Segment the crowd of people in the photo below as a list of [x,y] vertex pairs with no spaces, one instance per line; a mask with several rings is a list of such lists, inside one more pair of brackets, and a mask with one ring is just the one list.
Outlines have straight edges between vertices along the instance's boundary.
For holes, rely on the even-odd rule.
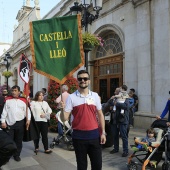
[[[61,87],[61,94],[54,102],[56,103],[58,110],[62,110],[60,117],[63,122],[71,117],[72,129],[72,139],[76,157],[78,170],[83,170],[87,169],[87,154],[90,158],[91,166],[93,170],[102,170],[102,149],[101,145],[106,143],[105,118],[104,120],[103,108],[105,105],[101,104],[101,99],[98,94],[89,89],[90,81],[90,76],[88,72],[84,70],[80,70],[77,75],[77,79],[79,86],[78,90],[71,94],[68,93],[68,86],[64,84]],[[9,159],[13,156],[14,160],[18,162],[22,160],[20,156],[22,150],[22,146],[25,130],[29,129],[33,117],[38,130],[38,134],[33,140],[34,147],[33,151],[37,154],[40,148],[39,149],[40,136],[42,137],[42,141],[44,148],[44,153],[48,154],[52,153],[48,146],[48,121],[52,112],[52,110],[47,101],[47,97],[48,97],[46,88],[43,88],[35,94],[35,96],[30,103],[23,97],[21,95],[20,87],[16,85],[11,88],[11,95],[8,95],[7,89],[2,91],[2,96],[0,96],[0,116],[1,120],[0,133],[0,167],[9,161]],[[107,105],[111,114],[111,133],[113,133],[113,149],[109,152],[112,154],[119,152],[119,139],[121,136],[123,149],[122,157],[127,157],[129,153],[128,146],[128,137],[129,129],[134,126],[134,113],[138,111],[138,104],[139,102],[138,97],[135,93],[135,89],[131,88],[128,93],[128,87],[125,85],[120,86],[115,89],[114,95],[108,100]],[[170,106],[170,100],[168,100],[167,104],[162,114],[156,117],[158,119],[162,119],[168,113]],[[63,129],[61,123],[58,123],[58,131],[59,137],[63,135]],[[143,146],[138,145],[138,148]]]

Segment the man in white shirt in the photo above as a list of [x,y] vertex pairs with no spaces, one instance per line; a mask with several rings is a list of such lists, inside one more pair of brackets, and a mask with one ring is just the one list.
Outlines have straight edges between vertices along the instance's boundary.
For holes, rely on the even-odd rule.
[[7,97],[1,117],[1,127],[3,128],[7,128],[5,127],[9,126],[9,133],[12,138],[16,144],[17,148],[17,150],[14,154],[13,156],[15,161],[19,162],[21,160],[20,155],[22,148],[22,142],[24,134],[25,125],[25,121],[24,120],[27,115],[26,126],[27,130],[28,129],[30,122],[31,118],[31,114],[29,108],[28,108],[26,103],[27,103],[25,98],[21,97],[20,96],[20,87],[16,85],[12,87],[12,96]]

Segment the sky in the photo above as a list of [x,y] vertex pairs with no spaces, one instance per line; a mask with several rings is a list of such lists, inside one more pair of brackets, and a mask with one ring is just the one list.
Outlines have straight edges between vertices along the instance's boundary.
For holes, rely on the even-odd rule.
[[[21,8],[26,0],[0,0],[0,42],[7,43],[12,43],[13,35],[14,25],[18,25],[18,20],[17,22],[16,17],[18,12]],[[42,18],[47,14],[55,5],[57,5],[60,0],[39,0],[40,12],[41,19]],[[33,7],[34,7],[34,0],[30,0],[30,6]]]

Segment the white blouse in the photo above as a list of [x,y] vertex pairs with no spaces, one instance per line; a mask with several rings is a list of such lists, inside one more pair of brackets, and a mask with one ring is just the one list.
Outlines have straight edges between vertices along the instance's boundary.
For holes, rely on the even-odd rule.
[[[47,122],[47,119],[50,119],[50,115],[52,112],[52,110],[46,101],[38,102],[40,101],[32,101],[31,104],[31,108],[33,115],[35,119],[35,121],[40,121]],[[45,118],[42,118],[39,116],[43,114],[47,115],[46,116]]]

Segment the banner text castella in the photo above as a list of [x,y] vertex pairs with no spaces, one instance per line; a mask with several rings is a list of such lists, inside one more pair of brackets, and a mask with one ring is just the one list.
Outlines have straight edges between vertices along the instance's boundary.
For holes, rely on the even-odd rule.
[[[46,34],[40,34],[40,41],[43,42],[56,41],[56,40],[58,41],[62,41],[67,40],[72,38],[72,34],[71,31],[66,31],[62,32],[57,32]],[[50,53],[50,58],[57,58],[66,57],[67,53],[66,49],[63,47],[62,49],[52,50],[50,50],[49,55]],[[59,43],[57,42],[56,43],[56,48],[60,47],[59,46]]]

